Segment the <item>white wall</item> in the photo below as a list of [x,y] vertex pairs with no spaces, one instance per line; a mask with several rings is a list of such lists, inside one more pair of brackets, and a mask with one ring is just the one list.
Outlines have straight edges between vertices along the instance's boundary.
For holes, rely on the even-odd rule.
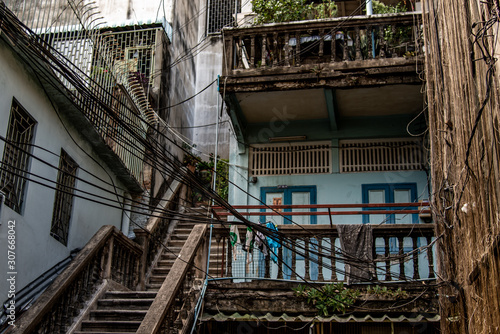
[[129,20],[147,22],[148,20],[155,21],[164,17],[170,22],[172,18],[171,16],[172,10],[172,1],[155,0],[151,1],[133,0],[97,0],[96,3],[98,6],[100,12],[107,23],[117,23]]
[[[16,223],[16,250],[17,292],[45,271],[69,255],[71,250],[83,247],[86,243],[102,225],[112,224],[120,228],[122,216],[122,211],[75,197],[70,224],[68,246],[64,246],[49,235],[50,231],[55,190],[28,181],[26,192],[24,210],[20,215],[4,205],[1,210],[0,223],[0,302],[6,300],[7,294],[6,270],[7,266],[7,222],[13,219]],[[0,41],[0,135],[6,137],[12,98],[15,97],[37,122],[34,140],[34,144],[59,154],[62,148],[73,158],[80,167],[77,176],[112,191],[113,187],[97,180],[81,169],[86,169],[106,181],[111,183],[109,174],[117,187],[124,188],[103,163],[97,164],[87,156],[86,152],[99,162],[99,158],[70,125],[66,122],[72,137],[81,145],[82,150],[75,145],[59,120],[44,92],[32,76],[28,75],[23,65],[4,43]],[[40,175],[54,181],[57,179],[57,170],[31,158],[30,172]],[[117,197],[76,180],[76,188],[115,200]],[[34,147],[33,154],[55,166],[59,165],[59,157]],[[3,156],[4,142],[0,141],[0,157]],[[119,194],[124,194],[120,189]]]

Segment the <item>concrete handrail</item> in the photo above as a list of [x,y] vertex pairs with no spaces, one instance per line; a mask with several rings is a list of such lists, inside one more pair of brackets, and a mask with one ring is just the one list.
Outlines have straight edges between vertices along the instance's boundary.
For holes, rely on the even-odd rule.
[[190,234],[177,259],[174,263],[158,292],[156,297],[148,311],[136,334],[157,334],[164,323],[167,313],[172,310],[175,299],[185,281],[189,268],[194,265],[198,270],[203,265],[203,261],[195,261],[195,256],[202,245],[207,231],[207,225],[196,225]]
[[[131,266],[127,263],[121,263],[130,270],[134,271],[133,277],[138,269],[138,261],[142,254],[142,249],[126,237],[115,226],[107,225],[100,228],[70,264],[24,314],[17,320],[10,334],[15,334],[39,332],[59,332],[65,328],[71,320],[68,307],[80,296],[75,295],[80,292],[87,293],[96,280],[96,273],[99,278],[110,278],[113,262],[113,244],[124,247],[135,256],[137,264]],[[81,291],[74,291],[75,286],[79,286]]]

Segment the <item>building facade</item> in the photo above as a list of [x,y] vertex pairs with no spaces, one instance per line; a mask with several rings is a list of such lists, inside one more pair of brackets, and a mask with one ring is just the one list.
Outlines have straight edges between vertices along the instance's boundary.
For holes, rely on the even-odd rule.
[[[365,289],[369,286],[401,284],[400,289],[419,289],[435,283],[433,233],[425,234],[421,228],[434,228],[429,213],[425,208],[431,195],[426,135],[426,119],[423,83],[420,76],[424,64],[420,13],[410,12],[365,17],[347,10],[346,17],[298,22],[278,23],[224,29],[223,86],[222,91],[235,135],[230,142],[230,178],[233,183],[228,200],[241,215],[233,218],[235,212],[227,213],[232,224],[239,226],[242,246],[218,250],[222,257],[213,273],[228,281],[223,298],[219,292],[224,283],[214,281],[205,300],[204,329],[207,333],[216,330],[235,330],[247,327],[257,333],[284,321],[300,321],[297,315],[313,318],[297,299],[284,304],[280,298],[291,290],[291,282],[343,282],[353,287],[348,267],[361,265],[346,260],[342,234],[345,226],[371,226],[373,241],[368,248],[376,264],[375,277],[358,280]],[[411,312],[387,308],[387,313],[353,310],[350,317],[336,314],[338,318],[314,318],[321,323],[317,329],[350,330],[361,333],[374,331],[385,326],[401,333],[423,325],[429,333],[436,329],[439,318],[431,304],[416,306]],[[267,256],[259,250],[245,251],[245,233],[250,223],[275,224],[284,242]],[[361,319],[370,315],[373,322],[383,322],[382,317],[391,324],[370,325]],[[286,280],[283,286],[273,285],[272,280]],[[414,323],[407,328],[395,328],[405,322]],[[435,295],[431,292],[425,299],[435,301]],[[214,233],[224,236],[223,228]],[[258,321],[269,321],[259,328]],[[408,231],[419,228],[416,234]]]
[[[85,245],[102,225],[113,225],[127,235],[133,230],[136,221],[130,217],[140,203],[140,195],[151,188],[150,165],[144,162],[146,149],[151,131],[160,123],[156,111],[165,101],[161,97],[165,89],[158,74],[168,59],[168,38],[161,22],[132,26],[102,28],[96,17],[95,9],[84,6],[54,22],[50,6],[31,3],[22,8],[10,3],[2,3],[1,78],[1,150],[2,160],[0,182],[2,252],[7,253],[15,246],[15,272],[19,273],[15,282],[16,292],[38,288],[29,284]],[[10,299],[8,282],[2,279],[2,301]],[[33,15],[30,6],[45,14],[46,22]],[[10,260],[6,256],[1,265],[6,269]],[[15,245],[8,242],[15,235]],[[23,17],[25,22],[18,21],[18,17]]]

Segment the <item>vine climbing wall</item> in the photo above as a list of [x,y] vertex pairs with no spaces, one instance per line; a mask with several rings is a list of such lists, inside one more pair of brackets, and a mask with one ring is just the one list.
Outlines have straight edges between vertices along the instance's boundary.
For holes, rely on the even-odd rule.
[[499,246],[500,242],[499,201],[500,196],[499,145],[499,75],[498,62],[500,10],[498,0],[467,0],[461,1],[439,0],[423,0],[423,9],[426,52],[426,71],[433,192],[433,213],[439,240],[439,271],[441,318],[442,333],[498,333],[500,329],[500,279]]

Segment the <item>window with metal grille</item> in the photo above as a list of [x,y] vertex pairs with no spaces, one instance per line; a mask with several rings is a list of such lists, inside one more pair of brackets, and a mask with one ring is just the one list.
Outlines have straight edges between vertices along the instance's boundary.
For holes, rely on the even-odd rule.
[[23,208],[24,198],[27,181],[27,172],[29,167],[31,146],[30,145],[33,141],[36,122],[17,101],[13,99],[4,149],[2,163],[0,170],[0,192],[5,193],[5,205],[17,212],[21,213]]
[[207,8],[208,6],[207,31],[209,34],[216,33],[220,32],[224,26],[232,26],[235,21],[235,12],[241,12],[241,4],[240,0],[208,0]]
[[312,143],[289,144],[257,145],[250,148],[250,156],[249,163],[251,176],[279,175],[302,174],[323,174],[332,172],[332,166],[331,147],[330,142],[316,142]]
[[78,166],[74,160],[62,149],[60,157],[59,167],[53,213],[50,235],[63,244],[67,245],[69,233],[69,228],[72,210],[73,198],[76,174]]
[[419,170],[425,166],[425,161],[422,149],[421,140],[409,138],[407,139],[385,139],[363,140],[346,140],[340,141],[340,147],[339,151],[340,161],[340,172],[361,172],[384,171]]
[[154,54],[156,46],[156,35],[158,28],[119,32],[110,32],[102,34],[99,47],[95,51],[93,67],[93,74],[97,80],[105,85],[107,80],[110,81],[108,69],[109,65],[112,64],[114,75],[119,84],[127,81],[130,75],[135,76],[139,82],[145,86],[152,85],[154,77]]

